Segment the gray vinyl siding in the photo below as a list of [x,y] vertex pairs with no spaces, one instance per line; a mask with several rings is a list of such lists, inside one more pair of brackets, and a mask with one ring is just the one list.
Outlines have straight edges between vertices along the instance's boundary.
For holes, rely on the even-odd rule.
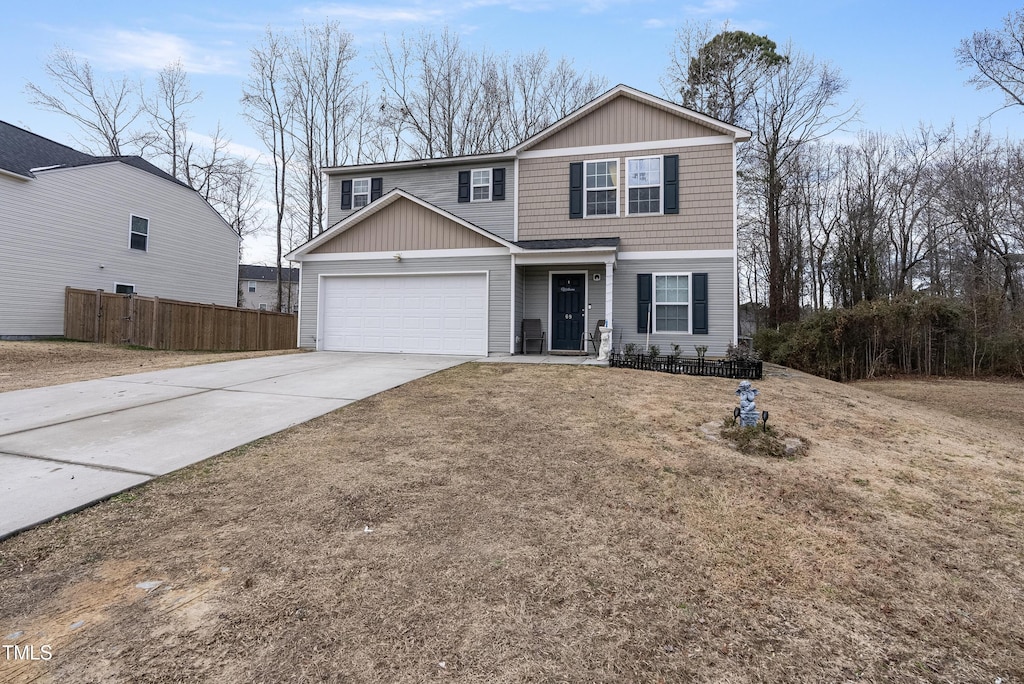
[[680,345],[684,356],[696,356],[694,345],[706,345],[708,358],[724,356],[728,344],[734,341],[734,326],[736,306],[733,282],[735,277],[732,258],[701,259],[627,260],[616,263],[614,278],[613,346],[618,351],[629,342],[643,347],[646,343],[647,335],[637,332],[637,273],[666,273],[683,272],[708,274],[708,335],[675,333],[651,333],[650,344],[658,345],[663,352],[670,352],[672,342]]
[[[399,188],[507,240],[513,240],[513,215],[515,199],[514,163],[510,160],[505,161],[464,165],[440,165],[408,169],[365,171],[349,174],[330,174],[328,188],[328,228],[349,215],[354,211],[341,209],[341,180],[378,177],[383,179],[383,193]],[[497,201],[458,203],[458,175],[461,170],[505,168],[505,199]]]
[[511,261],[509,256],[480,257],[394,260],[386,259],[339,261],[307,261],[302,263],[299,332],[299,346],[305,348],[317,348],[318,299],[319,275],[366,274],[392,275],[434,273],[488,272],[488,353],[493,354],[505,354],[509,352],[511,304]]
[[[589,333],[593,333],[599,320],[605,319],[605,264],[596,265],[536,266],[524,267],[523,313],[516,323],[524,318],[532,319],[539,318],[542,322],[542,329],[550,336],[550,282],[552,273],[576,272],[586,270],[586,289],[589,308],[584,329]],[[593,279],[594,273],[601,273],[602,279],[596,283]]]
[[[192,190],[119,162],[39,172],[34,180],[19,181],[0,175],[0,251],[7,265],[0,275],[0,336],[62,336],[65,286],[114,291],[115,283],[132,284],[140,295],[230,306],[237,304],[238,239],[229,226]],[[149,218],[148,251],[129,249],[130,215]]]
[[[261,304],[265,306],[265,310],[275,311],[278,297],[276,281],[258,281],[240,280],[239,285],[239,307],[247,309],[259,309]],[[294,313],[297,309],[298,301],[298,284],[285,281],[282,285],[282,300],[283,307],[286,312]],[[248,292],[248,282],[255,282],[255,292]]]

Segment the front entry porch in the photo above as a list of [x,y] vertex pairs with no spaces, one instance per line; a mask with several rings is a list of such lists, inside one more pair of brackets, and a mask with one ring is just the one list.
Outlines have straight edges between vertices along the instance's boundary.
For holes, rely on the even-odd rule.
[[[513,342],[511,352],[516,355],[523,352],[520,336],[523,320],[539,321],[545,334],[542,353],[553,355],[597,355],[601,339],[600,327],[611,328],[615,256],[618,241],[615,237],[601,240],[610,244],[573,248],[533,248],[529,252],[513,254]],[[543,243],[564,243],[576,241],[536,241],[519,245]],[[537,346],[535,342],[526,353],[537,353]]]

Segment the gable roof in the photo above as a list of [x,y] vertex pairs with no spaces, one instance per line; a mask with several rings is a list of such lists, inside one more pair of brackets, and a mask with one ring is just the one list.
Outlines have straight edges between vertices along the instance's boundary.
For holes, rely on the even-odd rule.
[[518,154],[527,150],[582,119],[617,98],[626,97],[659,109],[733,138],[736,142],[748,140],[751,136],[750,132],[671,102],[625,85],[620,84],[512,148],[508,151]]
[[37,177],[35,172],[55,168],[71,168],[113,162],[120,162],[185,187],[189,186],[158,168],[149,162],[138,156],[93,156],[0,120],[0,169],[28,179]]
[[400,199],[406,199],[463,227],[513,251],[522,251],[517,245],[468,221],[401,189],[396,188],[349,215],[316,237],[286,255],[285,258],[292,261],[301,261],[300,257],[306,255],[350,228],[389,206]]

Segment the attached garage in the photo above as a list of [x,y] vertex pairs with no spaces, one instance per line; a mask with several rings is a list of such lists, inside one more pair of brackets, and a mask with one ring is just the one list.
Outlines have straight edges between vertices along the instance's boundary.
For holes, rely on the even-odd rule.
[[320,277],[320,336],[322,350],[467,355],[487,356],[488,346],[488,273],[467,273],[380,275],[325,275]]

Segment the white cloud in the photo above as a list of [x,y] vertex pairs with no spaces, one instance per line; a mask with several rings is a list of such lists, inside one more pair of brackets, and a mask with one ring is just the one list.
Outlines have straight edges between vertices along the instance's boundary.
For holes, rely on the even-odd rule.
[[435,21],[445,16],[446,12],[440,7],[434,7],[419,5],[413,5],[405,7],[377,7],[362,5],[333,3],[308,7],[302,10],[303,14],[309,15],[334,17],[356,21],[380,23],[425,23]]
[[731,13],[735,11],[739,4],[738,0],[706,0],[698,5],[689,5],[685,6],[685,11],[690,14],[705,15],[715,15]]
[[147,30],[134,31],[118,29],[96,33],[87,51],[88,56],[100,66],[117,70],[131,70],[136,69],[157,71],[174,62],[180,60],[185,70],[192,74],[238,74],[239,70],[237,62],[229,52],[221,52],[207,48],[200,48],[184,38],[171,34]]

